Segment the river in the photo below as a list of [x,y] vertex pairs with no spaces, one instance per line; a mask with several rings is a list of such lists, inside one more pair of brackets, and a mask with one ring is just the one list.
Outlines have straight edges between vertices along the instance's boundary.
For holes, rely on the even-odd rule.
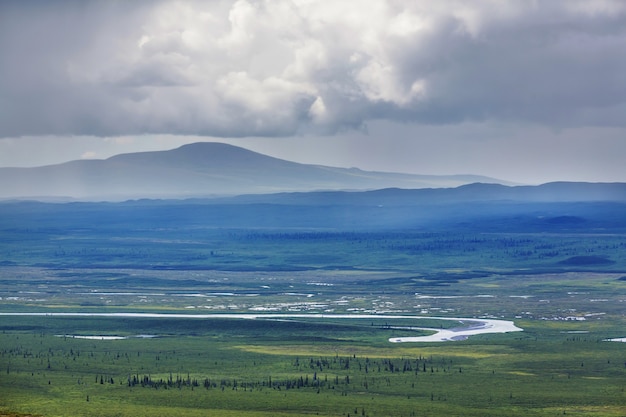
[[128,312],[108,313],[62,312],[21,312],[17,313],[5,312],[0,312],[0,316],[47,316],[70,317],[100,317],[123,318],[177,318],[200,319],[220,318],[241,319],[279,319],[302,318],[337,319],[430,319],[456,321],[468,325],[450,329],[444,329],[420,327],[403,328],[406,329],[433,331],[432,335],[409,337],[393,337],[388,340],[393,343],[422,342],[446,342],[464,340],[473,335],[484,334],[516,332],[524,330],[514,325],[513,321],[493,319],[473,318],[458,318],[400,315],[371,315],[349,314],[255,314],[244,313],[204,314],[154,313],[132,313]]

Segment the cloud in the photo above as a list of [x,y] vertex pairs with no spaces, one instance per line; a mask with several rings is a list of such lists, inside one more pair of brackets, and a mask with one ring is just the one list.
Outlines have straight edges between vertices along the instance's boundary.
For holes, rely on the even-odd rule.
[[97,153],[93,151],[87,151],[83,153],[82,153],[80,157],[82,159],[94,159],[97,157]]
[[626,3],[618,1],[570,0],[547,2],[446,1],[440,2],[368,1],[366,6],[352,1],[262,0],[123,2],[23,2],[15,0],[0,3],[0,136],[43,135],[95,135],[172,134],[232,137],[257,136],[286,136],[304,133],[328,133],[362,128],[371,120],[385,120],[424,124],[457,124],[467,122],[507,122],[562,128],[581,126],[625,126],[626,106]]

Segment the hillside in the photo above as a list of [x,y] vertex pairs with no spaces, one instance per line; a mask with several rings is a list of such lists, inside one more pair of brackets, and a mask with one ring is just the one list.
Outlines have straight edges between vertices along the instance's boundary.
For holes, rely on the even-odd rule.
[[80,160],[54,165],[31,168],[0,168],[0,198],[63,198],[87,200],[121,200],[139,198],[180,198],[272,193],[283,192],[329,190],[371,190],[391,187],[404,188],[428,188],[451,187],[477,182],[503,183],[495,179],[477,176],[435,176],[363,171],[355,168],[349,169],[296,163],[272,157],[227,144],[202,142],[182,146],[174,150],[123,154],[103,160]]
[[528,203],[603,202],[626,202],[626,183],[552,182],[535,186],[508,186],[500,184],[473,183],[449,188],[402,189],[390,188],[359,192],[331,192],[283,193],[267,195],[242,195],[221,200],[225,202],[308,205],[351,205],[370,206],[374,205],[397,206],[465,204],[470,203]]

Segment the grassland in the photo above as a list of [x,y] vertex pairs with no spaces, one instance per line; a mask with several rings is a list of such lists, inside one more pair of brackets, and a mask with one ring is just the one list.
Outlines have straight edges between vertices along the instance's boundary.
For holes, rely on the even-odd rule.
[[[201,321],[186,319],[138,319],[31,317],[4,317],[1,321],[2,405],[9,410],[53,416],[140,415],[322,415],[327,416],[366,415],[370,416],[407,415],[545,416],[558,414],[612,416],[623,415],[626,374],[624,350],[620,343],[602,341],[622,330],[624,322],[600,326],[583,322],[544,323],[520,320],[524,333],[473,337],[466,341],[443,344],[389,344],[386,338],[399,332],[368,324],[213,319]],[[67,333],[87,335],[117,334],[129,336],[147,333],[159,337],[118,340],[87,340],[68,337]]]
[[[322,227],[313,221],[306,227],[218,227],[219,220],[192,221],[173,212],[164,218],[136,208],[54,205],[12,213],[4,206],[0,220],[0,312],[80,312],[239,313],[356,314],[381,315],[380,319],[342,320],[316,317],[282,320],[268,320],[119,317],[0,316],[0,415],[85,416],[520,416],[623,416],[626,408],[626,344],[604,340],[626,336],[626,235],[623,229],[600,229],[568,224],[558,212],[551,214],[560,221],[527,228],[488,218],[465,227],[458,219],[433,229],[413,228],[374,230]],[[384,314],[392,315],[500,318],[514,321],[524,332],[474,336],[464,341],[440,343],[389,343],[389,338],[421,334],[404,327],[452,327],[459,324],[427,319],[385,319]],[[72,336],[121,336],[119,340],[81,339]]]

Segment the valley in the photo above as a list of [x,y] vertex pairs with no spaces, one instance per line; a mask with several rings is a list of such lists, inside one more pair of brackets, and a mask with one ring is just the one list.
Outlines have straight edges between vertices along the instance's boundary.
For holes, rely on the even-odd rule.
[[215,415],[220,416],[486,416],[623,415],[626,373],[623,339],[626,326],[626,218],[622,201],[586,201],[478,200],[459,202],[452,189],[452,202],[425,201],[401,190],[378,193],[304,194],[242,197],[226,200],[139,200],[120,203],[73,203],[7,202],[0,204],[0,370],[0,415],[173,416]]
[[281,0],[37,1],[0,0],[0,417],[626,417],[626,17],[625,0],[479,1],[344,0],[340,1]]

